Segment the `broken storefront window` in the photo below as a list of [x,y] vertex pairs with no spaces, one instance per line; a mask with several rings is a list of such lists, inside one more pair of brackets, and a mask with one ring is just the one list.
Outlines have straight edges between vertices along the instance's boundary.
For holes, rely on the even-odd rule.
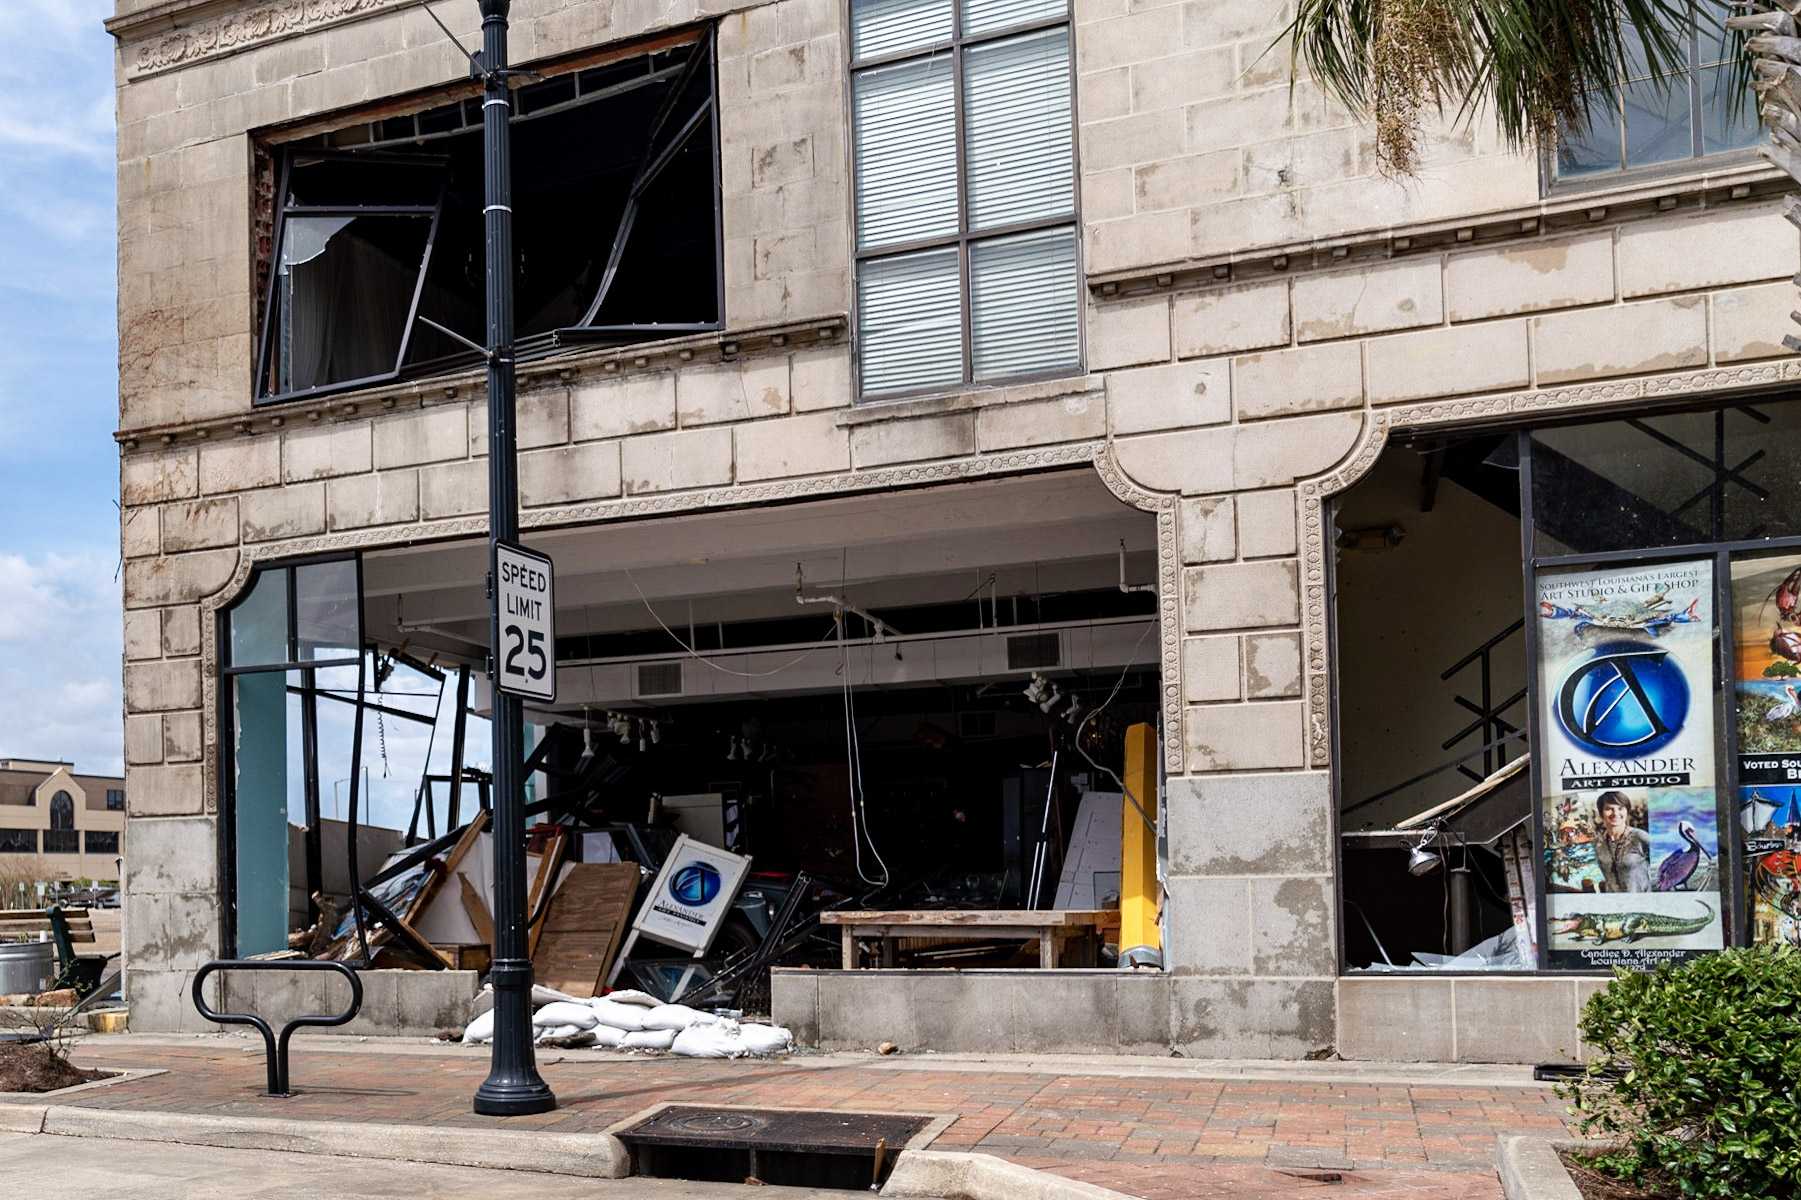
[[[527,359],[581,344],[630,342],[720,328],[723,308],[713,51],[710,33],[684,44],[556,74],[515,90],[513,136],[517,352]],[[283,400],[463,368],[479,360],[485,340],[483,178],[480,97],[353,125],[279,147],[274,238],[255,381],[259,402]]]

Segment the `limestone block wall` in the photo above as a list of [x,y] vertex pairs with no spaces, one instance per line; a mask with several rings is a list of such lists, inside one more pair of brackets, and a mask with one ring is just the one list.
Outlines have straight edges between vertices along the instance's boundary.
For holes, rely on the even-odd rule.
[[1485,123],[1431,129],[1418,178],[1399,182],[1376,173],[1372,130],[1359,124],[1304,74],[1291,74],[1289,46],[1279,40],[1295,6],[1266,0],[1075,0],[1083,211],[1089,226],[1086,267],[1101,277],[1147,265],[1240,254],[1251,248],[1333,237],[1509,207],[1538,199],[1538,169],[1532,156],[1506,154],[1495,131]]
[[[120,39],[117,57],[120,381],[120,429],[137,432],[251,411],[258,209],[250,135],[359,109],[375,101],[467,80],[468,64],[413,0],[247,0],[235,5],[176,0],[142,16],[126,1],[108,25]],[[509,42],[514,63],[552,58],[717,18],[727,326],[735,329],[847,311],[849,282],[847,156],[841,21],[838,0],[696,0],[603,2],[599,0],[515,0]],[[444,5],[440,16],[467,46],[480,47],[479,11],[471,4]]]

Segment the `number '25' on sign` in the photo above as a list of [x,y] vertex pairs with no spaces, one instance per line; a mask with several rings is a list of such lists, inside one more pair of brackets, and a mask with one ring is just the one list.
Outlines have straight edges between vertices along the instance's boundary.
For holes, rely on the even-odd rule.
[[497,622],[496,686],[505,691],[544,700],[554,700],[556,692],[554,613],[554,565],[548,557],[505,543],[496,546],[494,568]]

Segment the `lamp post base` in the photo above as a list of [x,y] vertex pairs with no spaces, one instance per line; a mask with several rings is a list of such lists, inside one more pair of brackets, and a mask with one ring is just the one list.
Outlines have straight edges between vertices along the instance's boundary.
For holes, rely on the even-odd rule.
[[501,1116],[529,1115],[553,1111],[557,1106],[557,1101],[549,1086],[540,1079],[526,1080],[497,1080],[491,1077],[476,1090],[472,1109],[478,1115]]

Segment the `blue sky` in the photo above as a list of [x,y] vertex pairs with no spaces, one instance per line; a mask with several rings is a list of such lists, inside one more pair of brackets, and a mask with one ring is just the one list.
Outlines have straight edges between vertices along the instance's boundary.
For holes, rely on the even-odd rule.
[[71,758],[82,769],[114,771],[121,767],[120,640],[117,515],[116,384],[113,40],[100,26],[111,0],[0,0],[0,39],[12,49],[0,62],[0,299],[0,756]]

